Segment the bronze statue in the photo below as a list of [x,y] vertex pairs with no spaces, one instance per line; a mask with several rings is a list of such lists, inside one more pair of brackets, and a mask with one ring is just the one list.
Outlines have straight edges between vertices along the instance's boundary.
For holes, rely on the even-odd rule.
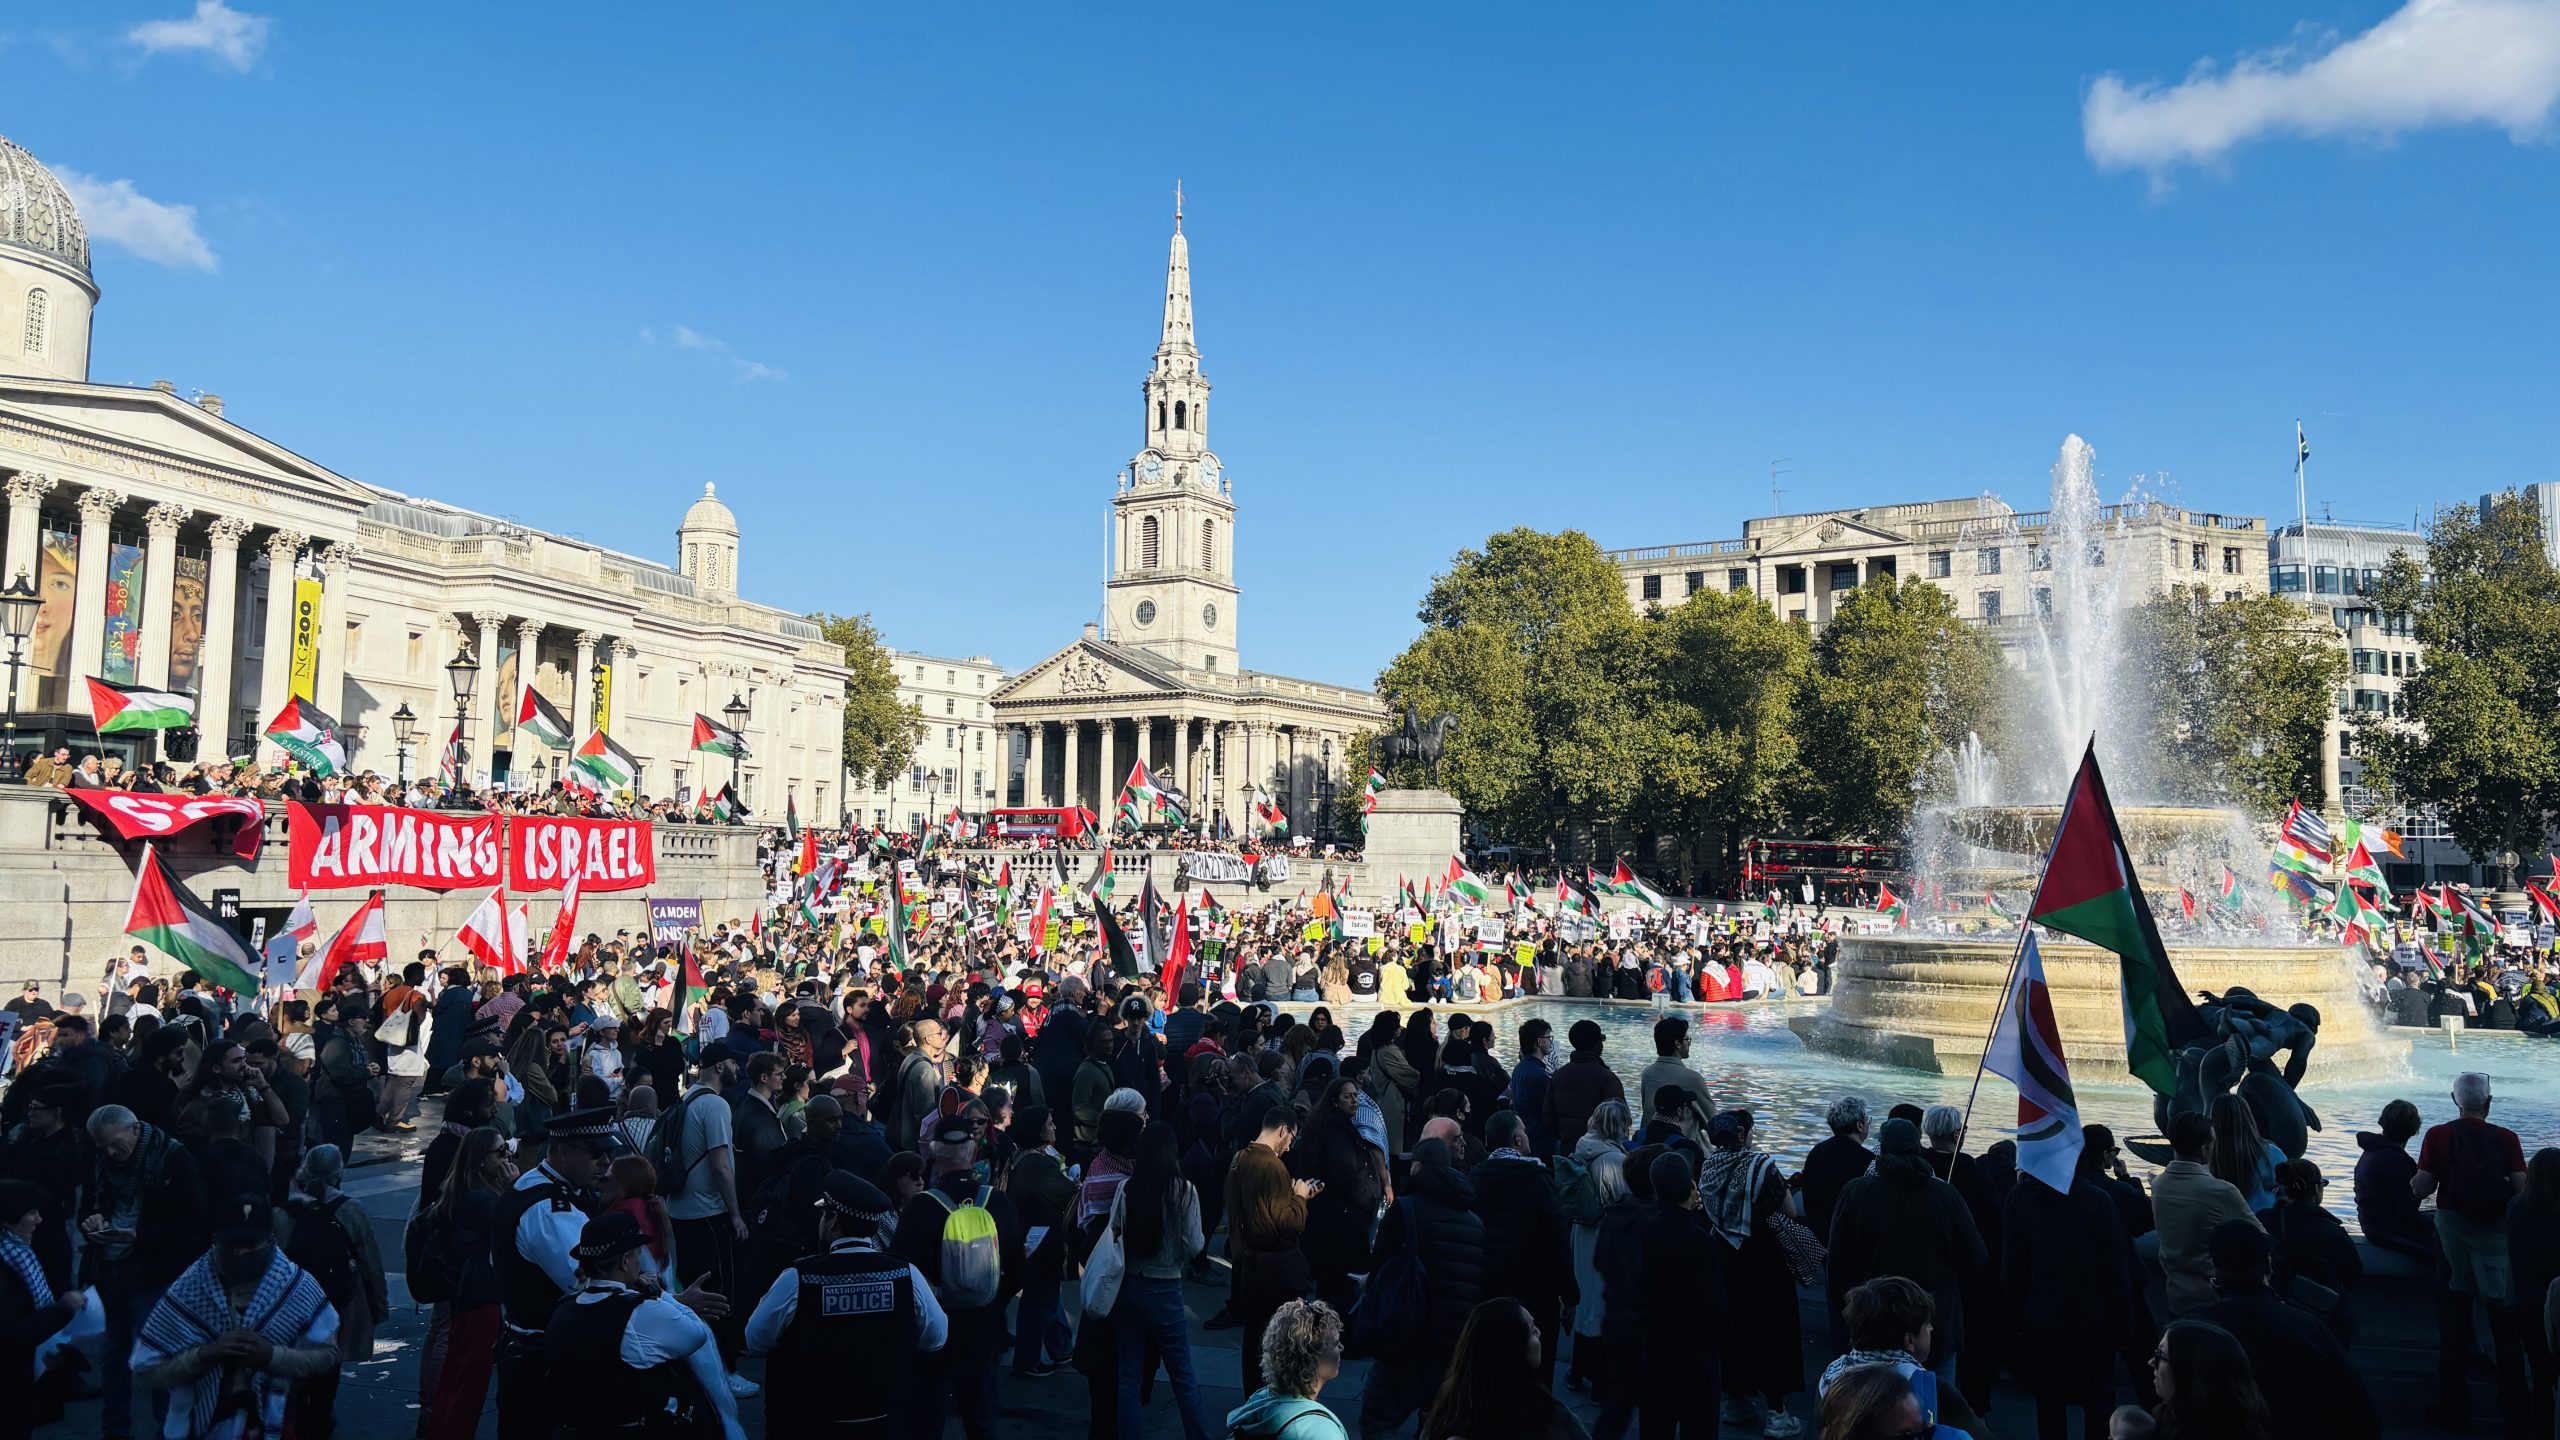
[[1448,736],[1456,727],[1456,717],[1443,711],[1426,722],[1420,720],[1410,698],[1405,705],[1401,729],[1381,735],[1376,739],[1377,767],[1383,773],[1399,760],[1410,759],[1424,767],[1430,786],[1439,787],[1439,765]]

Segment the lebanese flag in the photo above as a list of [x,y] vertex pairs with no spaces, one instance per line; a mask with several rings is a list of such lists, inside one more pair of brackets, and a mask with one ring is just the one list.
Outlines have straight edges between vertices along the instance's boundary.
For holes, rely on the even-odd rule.
[[573,872],[564,887],[557,917],[546,942],[540,966],[546,973],[565,964],[573,947],[572,939],[580,904],[580,874]]
[[1160,989],[1169,1001],[1176,999],[1190,959],[1193,946],[1190,914],[1187,899],[1177,903],[1168,957],[1160,978]]
[[504,976],[523,971],[523,933],[517,911],[508,909],[504,887],[500,886],[489,893],[464,922],[456,938],[483,965]]
[[387,934],[383,890],[374,890],[325,948],[317,950],[294,981],[296,989],[314,993],[327,988],[343,966],[350,963],[379,965],[387,959]]

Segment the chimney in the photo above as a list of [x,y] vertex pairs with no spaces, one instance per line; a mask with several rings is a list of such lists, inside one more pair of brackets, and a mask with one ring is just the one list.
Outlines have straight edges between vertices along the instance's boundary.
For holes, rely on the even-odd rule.
[[1084,639],[1096,641],[1099,637],[1099,627],[1097,623],[1087,622],[1082,628]]
[[176,388],[173,382],[165,379],[159,379],[152,382],[151,388],[164,394],[175,395]]
[[224,412],[224,403],[221,396],[207,393],[198,397],[197,402],[201,409],[212,416],[221,417]]

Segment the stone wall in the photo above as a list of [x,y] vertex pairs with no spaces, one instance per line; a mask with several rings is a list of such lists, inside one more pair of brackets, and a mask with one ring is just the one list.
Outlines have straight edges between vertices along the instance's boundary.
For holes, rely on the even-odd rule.
[[[51,990],[68,984],[92,991],[107,962],[130,947],[123,930],[141,844],[117,840],[53,791],[0,789],[0,983],[40,980]],[[589,896],[582,902],[578,931],[609,936],[618,928],[645,931],[648,896],[702,899],[706,923],[747,917],[762,894],[751,828],[659,826],[654,831],[658,882],[651,890]],[[192,893],[212,904],[217,890],[238,889],[243,908],[288,908],[297,898],[289,885],[285,814],[271,808],[258,857],[245,865],[210,844],[203,829],[184,835],[170,852],[172,867]],[[387,893],[387,935],[395,960],[433,946],[458,959],[454,935],[485,891],[440,892],[394,886]],[[365,896],[362,889],[313,893],[323,944]],[[556,891],[530,898],[529,915],[534,934],[546,933],[558,911]]]

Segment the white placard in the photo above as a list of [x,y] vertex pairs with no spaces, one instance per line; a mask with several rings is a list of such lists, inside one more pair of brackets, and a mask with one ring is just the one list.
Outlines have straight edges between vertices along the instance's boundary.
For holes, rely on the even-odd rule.
[[1484,919],[1476,924],[1474,934],[1479,943],[1495,944],[1503,943],[1506,938],[1506,927],[1504,921],[1497,919]]
[[1614,940],[1625,940],[1633,930],[1631,916],[1624,911],[1609,914],[1607,921],[1609,936]]
[[1376,917],[1372,911],[1346,911],[1342,916],[1342,930],[1345,938],[1367,938],[1376,934]]

